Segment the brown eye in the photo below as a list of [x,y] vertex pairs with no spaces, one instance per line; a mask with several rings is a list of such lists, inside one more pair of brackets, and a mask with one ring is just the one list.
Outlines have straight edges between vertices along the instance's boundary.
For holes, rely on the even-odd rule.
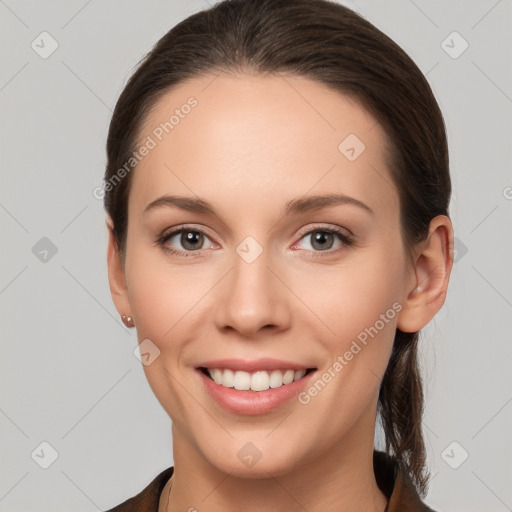
[[183,248],[187,250],[197,250],[201,248],[204,242],[204,236],[201,232],[186,230],[182,230],[180,238],[180,242]]
[[205,248],[205,240],[209,240],[205,233],[198,229],[180,228],[158,239],[157,242],[165,250],[177,255],[188,256],[193,255],[190,253],[198,252]]
[[[322,255],[313,253],[328,253],[325,255],[333,254],[339,249],[354,244],[352,238],[345,234],[340,230],[332,228],[325,228],[321,227],[309,231],[302,235],[301,240],[309,242],[308,246],[302,248],[311,252],[315,255]],[[299,246],[300,242],[295,245]],[[336,241],[339,244],[336,246]]]
[[335,236],[331,233],[324,231],[313,231],[309,236],[311,237],[312,243],[311,242],[312,247],[321,251],[331,249],[335,241]]

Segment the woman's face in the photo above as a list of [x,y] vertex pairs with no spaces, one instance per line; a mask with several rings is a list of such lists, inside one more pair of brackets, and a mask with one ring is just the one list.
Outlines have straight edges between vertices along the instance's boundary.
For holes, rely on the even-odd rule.
[[254,477],[283,474],[327,454],[346,457],[361,451],[361,443],[372,448],[379,386],[387,365],[402,304],[415,284],[401,237],[398,194],[386,164],[385,134],[374,118],[351,99],[308,79],[282,75],[221,74],[192,79],[164,95],[146,119],[138,142],[148,148],[132,175],[125,267],[126,303],[116,302],[119,310],[133,317],[146,355],[144,370],[155,395],[172,419],[176,459],[181,456],[235,475]]

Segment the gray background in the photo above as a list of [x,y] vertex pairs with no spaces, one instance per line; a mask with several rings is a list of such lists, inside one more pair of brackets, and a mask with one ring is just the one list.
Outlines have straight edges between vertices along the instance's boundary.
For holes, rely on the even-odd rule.
[[[111,301],[106,272],[106,233],[102,203],[91,192],[101,183],[105,162],[104,144],[112,109],[134,65],[169,28],[188,15],[209,5],[204,1],[30,1],[0,0],[0,42],[1,161],[0,214],[2,241],[0,285],[1,328],[0,407],[1,450],[0,463],[0,511],[92,511],[110,508],[143,489],[160,471],[172,464],[170,421],[152,393],[133,351],[137,346],[136,333],[123,327]],[[512,283],[510,270],[512,209],[511,142],[512,109],[511,34],[511,0],[447,1],[400,0],[387,2],[358,0],[346,3],[369,19],[405,49],[427,75],[446,118],[454,190],[451,211],[457,238],[457,258],[445,307],[423,333],[422,346],[427,398],[424,425],[432,479],[426,503],[441,511],[512,511],[511,425],[512,421],[511,333]],[[58,42],[58,49],[45,60],[31,46],[33,40],[48,51],[51,41],[40,42],[43,30]],[[59,456],[46,470],[40,466],[51,462],[51,448],[40,443],[47,441]]]

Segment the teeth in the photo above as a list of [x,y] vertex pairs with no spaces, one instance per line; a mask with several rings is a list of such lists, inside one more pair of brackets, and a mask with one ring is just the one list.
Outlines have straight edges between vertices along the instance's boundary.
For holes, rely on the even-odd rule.
[[278,370],[273,370],[275,371],[272,371],[269,377],[269,385],[271,388],[275,388],[279,387],[283,385],[283,377],[282,372]]
[[294,381],[294,371],[292,370],[288,370],[284,373],[283,378],[283,383],[284,385],[289,384]]
[[301,378],[306,374],[306,370],[304,368],[303,370],[299,370],[294,372],[294,376],[293,380],[295,381],[300,379]]
[[250,388],[254,391],[263,391],[269,389],[270,378],[268,373],[265,371],[259,371],[252,374]]
[[225,386],[226,387],[233,387],[234,385],[234,372],[228,369],[227,369],[223,371],[221,385]]
[[233,383],[233,387],[237,390],[249,390],[251,387],[251,377],[249,373],[242,371],[236,371],[234,375]]
[[222,384],[223,377],[223,373],[222,371],[218,369],[215,369],[209,372],[212,378],[216,384]]
[[209,374],[216,384],[239,390],[266,391],[270,388],[277,388],[289,384],[302,378],[306,373],[305,369],[295,371],[290,369],[283,371],[279,370],[267,371],[259,371],[252,373],[241,371],[235,371],[228,369],[207,369]]

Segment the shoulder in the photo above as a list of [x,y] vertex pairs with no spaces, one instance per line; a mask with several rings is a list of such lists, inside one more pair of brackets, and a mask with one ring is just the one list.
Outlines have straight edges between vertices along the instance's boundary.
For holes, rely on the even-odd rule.
[[378,451],[374,451],[374,470],[377,483],[381,490],[388,499],[388,505],[385,512],[401,512],[406,510],[408,512],[435,512],[422,501],[409,475],[401,469],[395,458],[384,452]]
[[156,476],[144,489],[137,494],[111,509],[110,509],[105,512],[158,512],[159,501],[161,493],[167,482],[171,477],[173,473],[174,467],[169,467]]

